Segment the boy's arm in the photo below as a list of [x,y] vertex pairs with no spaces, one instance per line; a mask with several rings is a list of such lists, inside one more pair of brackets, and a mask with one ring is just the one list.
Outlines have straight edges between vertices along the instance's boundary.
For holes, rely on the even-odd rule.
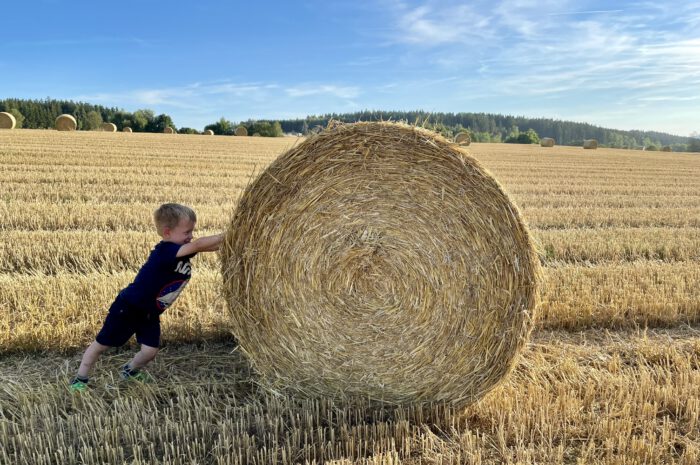
[[180,257],[200,252],[214,251],[218,249],[223,239],[223,234],[219,234],[215,235],[203,237],[181,246],[177,252],[176,257]]

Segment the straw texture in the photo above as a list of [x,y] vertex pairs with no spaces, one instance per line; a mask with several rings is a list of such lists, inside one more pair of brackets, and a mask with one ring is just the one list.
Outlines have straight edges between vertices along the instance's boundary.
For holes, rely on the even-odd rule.
[[242,126],[240,126],[236,128],[234,133],[236,137],[237,136],[247,136],[248,134],[248,132],[246,128]]
[[595,139],[589,139],[583,141],[583,148],[586,149],[597,149],[598,145],[598,141]]
[[131,133],[133,132],[131,127],[124,127],[122,131],[127,133]]
[[470,145],[471,141],[470,134],[467,132],[459,132],[455,137],[454,141],[458,144],[463,146],[467,146]]
[[15,117],[11,113],[5,112],[0,112],[0,129],[14,129],[16,125],[16,121]]
[[175,131],[172,127],[166,126],[163,132],[166,134],[174,134],[175,132]]
[[546,137],[540,140],[541,147],[554,147],[555,143],[555,139]]
[[208,129],[203,132],[204,135],[214,135],[214,131],[212,129]]
[[498,183],[477,161],[439,135],[415,127],[391,123],[359,123],[335,127],[309,139],[280,156],[246,188],[227,229],[222,251],[223,288],[237,338],[267,387],[275,391],[290,391],[298,395],[372,399],[399,404],[441,401],[468,405],[496,386],[510,370],[530,331],[540,277],[539,261],[523,219]]
[[103,123],[101,127],[102,129],[102,131],[109,132],[116,132],[117,130],[117,126],[113,123]]
[[73,131],[77,129],[77,122],[73,116],[69,114],[62,114],[56,118],[55,122],[55,126],[56,130],[61,131]]

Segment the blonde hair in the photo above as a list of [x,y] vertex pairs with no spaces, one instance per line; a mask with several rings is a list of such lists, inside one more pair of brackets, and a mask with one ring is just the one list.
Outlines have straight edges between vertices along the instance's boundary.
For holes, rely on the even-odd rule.
[[154,213],[154,221],[158,233],[162,235],[164,228],[175,228],[179,223],[181,219],[188,219],[193,222],[197,221],[195,212],[189,207],[175,203],[164,203]]

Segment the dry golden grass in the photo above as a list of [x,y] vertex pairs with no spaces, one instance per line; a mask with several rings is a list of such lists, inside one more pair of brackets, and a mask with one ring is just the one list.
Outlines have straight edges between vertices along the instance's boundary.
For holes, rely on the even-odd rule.
[[0,391],[0,462],[23,464],[76,463],[199,463],[262,464],[323,463],[334,459],[345,463],[418,464],[569,463],[576,464],[670,463],[693,465],[700,461],[699,330],[680,328],[673,330],[568,333],[558,331],[537,333],[511,377],[489,396],[462,412],[439,405],[423,409],[401,408],[369,409],[361,405],[349,407],[323,400],[303,401],[267,395],[256,387],[254,375],[231,341],[165,347],[150,371],[160,382],[148,385],[125,385],[116,379],[116,368],[128,354],[119,350],[112,351],[99,362],[93,379],[97,388],[79,397],[67,394],[65,384],[80,356],[21,354],[0,359],[4,387]]
[[557,146],[553,148],[473,143],[468,150],[494,174],[521,209],[541,250],[545,274],[544,296],[531,342],[507,383],[463,413],[438,406],[424,411],[391,408],[378,412],[362,407],[272,397],[259,391],[228,330],[216,255],[195,257],[192,283],[163,318],[165,349],[151,370],[159,383],[141,387],[122,386],[112,378],[132,351],[116,350],[98,364],[95,388],[85,396],[70,396],[65,385],[78,366],[79,350],[94,337],[116,292],[131,280],[157,239],[149,221],[153,209],[167,200],[188,203],[198,212],[200,235],[221,231],[253,171],[259,171],[297,140],[152,134],[15,130],[0,132],[0,418],[0,463],[361,463],[375,464],[462,463],[697,464],[700,460],[700,159],[697,155]]

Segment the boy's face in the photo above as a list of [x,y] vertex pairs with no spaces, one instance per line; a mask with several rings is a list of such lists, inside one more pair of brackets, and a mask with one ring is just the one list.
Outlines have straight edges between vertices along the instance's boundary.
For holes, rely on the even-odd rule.
[[196,224],[188,219],[181,219],[177,226],[173,228],[165,227],[162,236],[164,240],[181,245],[191,242],[193,236],[193,232]]

